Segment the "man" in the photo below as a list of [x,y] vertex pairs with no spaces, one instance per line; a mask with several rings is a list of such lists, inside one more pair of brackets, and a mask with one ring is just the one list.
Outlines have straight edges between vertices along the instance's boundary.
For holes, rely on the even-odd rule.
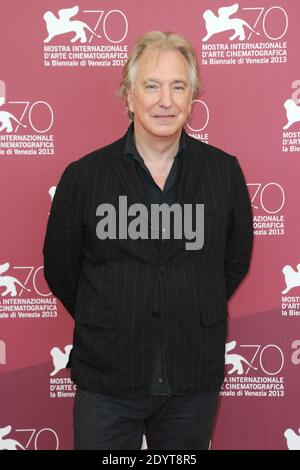
[[[196,53],[185,39],[173,33],[149,32],[138,39],[124,69],[119,94],[125,98],[132,123],[123,138],[68,165],[58,185],[51,209],[44,248],[45,276],[49,286],[75,320],[74,338],[71,365],[73,381],[77,384],[74,414],[75,449],[140,449],[144,432],[149,449],[207,449],[224,374],[224,353],[227,329],[227,302],[248,271],[252,245],[252,227],[251,206],[244,178],[236,158],[218,149],[191,138],[183,129],[192,110],[192,101],[200,90]],[[186,226],[192,223],[205,231],[193,246]],[[169,220],[161,214],[154,222],[149,216],[153,206],[169,209]],[[204,206],[204,219],[191,221],[192,216],[199,214]],[[171,209],[176,206],[182,209],[180,220]]]

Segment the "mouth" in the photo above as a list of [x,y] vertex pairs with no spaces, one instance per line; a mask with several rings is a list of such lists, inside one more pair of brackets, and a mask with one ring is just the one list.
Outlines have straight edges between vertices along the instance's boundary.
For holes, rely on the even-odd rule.
[[170,114],[168,115],[154,115],[153,117],[156,119],[165,120],[169,120],[174,118],[175,116],[176,118],[176,115]]

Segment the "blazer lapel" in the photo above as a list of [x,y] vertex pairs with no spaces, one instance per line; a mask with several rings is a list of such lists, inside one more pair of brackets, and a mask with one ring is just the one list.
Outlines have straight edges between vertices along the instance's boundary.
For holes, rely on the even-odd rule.
[[[146,197],[144,186],[135,168],[135,162],[126,155],[124,155],[125,144],[127,135],[126,133],[122,141],[123,145],[118,148],[118,153],[114,158],[114,168],[118,175],[123,191],[122,195],[127,196],[127,207],[137,203],[142,204],[147,207],[149,217],[144,221],[148,222],[148,233],[151,234],[150,205]],[[155,244],[150,242],[152,240],[146,240],[145,248],[148,252],[152,261],[156,263],[156,253]]]
[[[199,151],[199,146],[186,134],[187,144],[187,150],[184,156],[181,174],[178,186],[176,203],[180,204],[182,211],[182,239],[178,239],[170,240],[167,245],[166,259],[170,258],[175,254],[185,249],[185,245],[186,241],[184,237],[183,217],[184,211],[184,204],[192,204],[193,206],[198,203],[199,204],[204,202],[204,197],[205,167],[204,162]],[[179,220],[175,224],[175,231],[178,226]]]
[[130,128],[128,128],[124,136],[120,139],[120,143],[117,147],[113,155],[115,172],[117,172],[120,182],[124,190],[123,195],[126,195],[128,199],[128,204],[141,203],[147,205],[146,197],[145,192],[142,181],[140,179],[136,171],[134,159],[125,153],[125,148],[128,135]]
[[183,161],[182,171],[181,176],[178,187],[177,198],[177,202],[181,204],[188,203],[194,203],[199,195],[199,187],[205,175],[205,168],[203,164],[203,160],[201,158],[201,154],[199,154],[199,147],[197,148],[192,140],[187,135],[187,151]]
[[145,191],[142,182],[139,177],[136,171],[135,172],[134,161],[132,163],[125,158],[125,156],[121,156],[123,157],[115,160],[115,169],[118,174],[121,184],[124,189],[124,193],[128,198],[128,205],[136,203],[141,203],[147,206]]

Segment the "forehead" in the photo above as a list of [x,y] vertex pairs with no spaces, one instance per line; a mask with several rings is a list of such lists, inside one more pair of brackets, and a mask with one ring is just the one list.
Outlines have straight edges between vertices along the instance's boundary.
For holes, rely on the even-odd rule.
[[140,58],[138,65],[137,72],[137,77],[143,78],[146,76],[150,76],[150,78],[154,78],[156,76],[162,76],[166,77],[172,75],[176,75],[180,78],[187,78],[189,71],[189,66],[187,61],[185,57],[179,51],[175,50],[160,50],[150,48],[144,52]]

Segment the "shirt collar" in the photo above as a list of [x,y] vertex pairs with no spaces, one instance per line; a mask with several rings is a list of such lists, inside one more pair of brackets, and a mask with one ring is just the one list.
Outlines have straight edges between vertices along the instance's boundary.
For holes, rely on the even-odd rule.
[[[132,122],[129,127],[128,129],[126,141],[124,151],[124,155],[129,155],[133,156],[135,160],[141,163],[144,163],[144,161],[140,155],[136,147],[134,140],[134,123]],[[180,155],[181,155],[187,150],[186,135],[185,131],[183,128],[181,135],[179,143],[179,148],[177,153],[175,157],[176,158]]]

